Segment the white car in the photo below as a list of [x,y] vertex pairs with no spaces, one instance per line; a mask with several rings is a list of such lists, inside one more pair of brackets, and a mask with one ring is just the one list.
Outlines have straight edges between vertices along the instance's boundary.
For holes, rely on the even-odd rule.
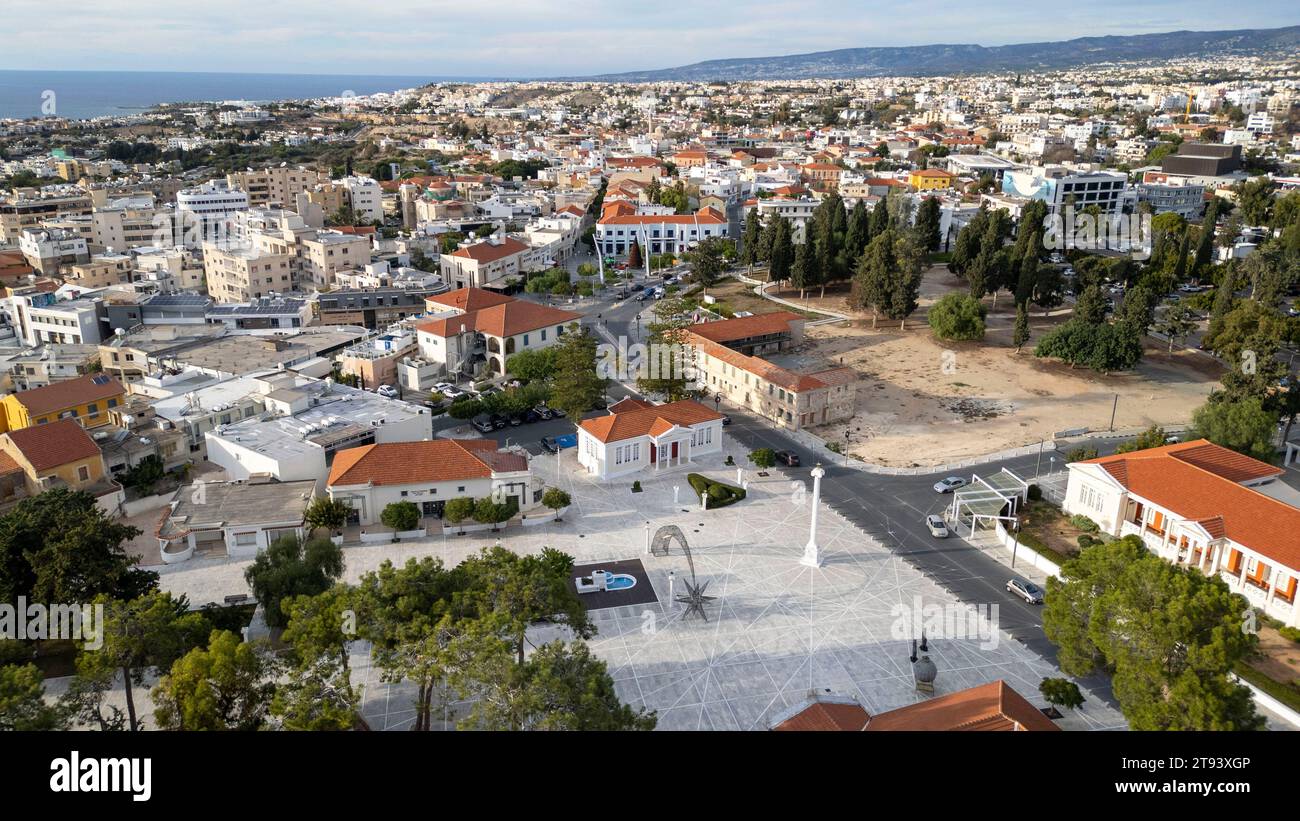
[[449,399],[453,400],[465,394],[465,392],[450,383],[439,383],[434,386],[434,390]]
[[380,385],[376,392],[381,396],[388,398],[397,398],[399,395],[399,391],[394,387],[390,385]]
[[946,538],[949,534],[946,523],[942,517],[937,515],[928,515],[925,519],[925,523],[927,528],[933,537],[938,538]]
[[939,493],[949,493],[964,486],[969,483],[964,478],[958,477],[948,477],[936,483],[932,488]]

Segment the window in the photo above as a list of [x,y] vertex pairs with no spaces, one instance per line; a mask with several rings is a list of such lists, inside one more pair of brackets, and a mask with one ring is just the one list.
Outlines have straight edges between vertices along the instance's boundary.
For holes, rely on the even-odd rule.
[[252,532],[238,533],[234,534],[235,546],[242,546],[257,545],[257,532]]
[[89,468],[86,466],[80,466],[78,469],[78,476],[79,480],[84,482],[89,480]]

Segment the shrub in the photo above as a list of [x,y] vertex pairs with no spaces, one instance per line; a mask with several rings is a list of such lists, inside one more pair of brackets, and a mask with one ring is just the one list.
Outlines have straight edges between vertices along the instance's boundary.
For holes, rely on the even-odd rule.
[[750,461],[754,463],[756,467],[765,469],[774,467],[776,463],[775,452],[770,448],[760,448],[749,453],[748,457]]
[[416,529],[419,524],[421,516],[420,509],[411,501],[399,501],[386,505],[381,514],[381,522],[396,531],[408,531]]
[[1287,626],[1278,628],[1280,634],[1285,638],[1294,642],[1300,643],[1300,628],[1298,628]]
[[707,495],[709,499],[709,507],[713,508],[725,506],[744,499],[747,494],[744,489],[724,483],[711,480],[701,474],[688,474],[687,479],[698,499]]
[[473,517],[475,521],[481,524],[497,524],[508,521],[517,511],[517,505],[512,502],[498,502],[489,496],[478,500],[474,506]]
[[1094,459],[1098,457],[1098,450],[1094,447],[1079,447],[1068,451],[1065,455],[1066,462],[1084,461]]
[[928,321],[936,337],[947,340],[981,340],[985,334],[985,320],[986,310],[979,300],[967,294],[950,293],[938,300],[931,308],[928,315]]
[[639,480],[635,480],[632,485],[632,492],[642,492],[641,484]]
[[466,497],[462,497],[449,500],[444,507],[444,519],[454,524],[459,523],[473,516],[475,508],[475,504],[473,499]]
[[571,495],[560,489],[551,487],[544,492],[542,499],[542,505],[555,511],[555,518],[559,520],[559,511],[564,508],[568,507],[571,503]]
[[1037,501],[1042,499],[1042,491],[1041,487],[1035,484],[1030,484],[1027,489],[1027,498],[1031,501]]
[[1074,514],[1069,520],[1072,526],[1088,533],[1097,533],[1100,529],[1099,525],[1094,521],[1088,517],[1081,514]]
[[1045,678],[1040,684],[1039,691],[1051,705],[1076,709],[1084,704],[1084,699],[1079,688],[1075,683],[1063,678]]
[[1085,549],[1101,542],[1093,537],[1086,534],[1080,534],[1076,540],[1078,545],[1081,550]]
[[306,509],[304,516],[306,523],[313,529],[319,528],[335,531],[344,527],[351,509],[347,503],[324,496],[319,496],[312,500]]

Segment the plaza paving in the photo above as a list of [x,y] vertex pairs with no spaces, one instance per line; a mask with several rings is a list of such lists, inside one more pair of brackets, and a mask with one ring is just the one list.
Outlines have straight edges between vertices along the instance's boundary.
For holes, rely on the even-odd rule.
[[[606,661],[621,698],[629,704],[658,711],[660,729],[764,730],[775,715],[805,700],[812,689],[856,696],[874,714],[926,698],[915,692],[909,659],[911,629],[900,627],[898,607],[956,605],[950,594],[823,505],[819,514],[819,538],[826,564],[813,570],[798,563],[808,536],[811,488],[799,493],[777,470],[765,479],[748,469],[749,498],[727,508],[703,513],[693,499],[684,469],[640,476],[645,492],[630,493],[631,478],[603,484],[580,473],[572,450],[560,456],[544,455],[533,459],[533,470],[571,493],[575,501],[562,522],[504,531],[500,543],[521,554],[555,546],[587,564],[641,557],[660,603],[603,609],[591,613],[599,631],[589,644]],[[1054,666],[1003,633],[996,640],[931,634],[929,654],[938,666],[937,695],[1002,678],[1033,703],[1043,705],[1037,689],[1043,677],[1061,675]],[[489,533],[345,548],[349,582],[388,559],[400,564],[409,557],[438,556],[451,565],[494,540]],[[201,603],[248,591],[241,575],[248,562],[197,560],[160,569],[162,587]],[[354,678],[364,689],[363,713],[375,729],[404,729],[413,721],[410,683],[385,684],[368,664],[365,644],[353,647]],[[669,572],[675,574],[674,596],[683,594],[682,581],[691,574],[685,557],[675,543],[668,557],[645,556],[647,524],[680,526],[691,545],[698,580],[708,582],[708,621],[687,620],[669,595]],[[1087,693],[1086,705],[1059,722],[1067,729],[1124,728],[1120,713]],[[715,478],[735,482],[737,472],[715,456],[692,467]],[[533,644],[562,637],[554,627],[530,632]],[[448,705],[450,721],[463,705]],[[738,465],[746,463],[742,452],[732,451]]]

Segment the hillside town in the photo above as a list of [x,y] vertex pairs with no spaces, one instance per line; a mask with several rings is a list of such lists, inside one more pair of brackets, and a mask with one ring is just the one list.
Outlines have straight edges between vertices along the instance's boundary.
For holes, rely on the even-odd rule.
[[98,648],[47,633],[0,635],[0,729],[179,730],[1279,730],[1300,728],[1300,374],[1300,53],[1101,62],[1080,69],[851,79],[439,82],[366,95],[176,103],[79,120],[51,112],[0,122],[0,600],[70,604],[100,629]]

